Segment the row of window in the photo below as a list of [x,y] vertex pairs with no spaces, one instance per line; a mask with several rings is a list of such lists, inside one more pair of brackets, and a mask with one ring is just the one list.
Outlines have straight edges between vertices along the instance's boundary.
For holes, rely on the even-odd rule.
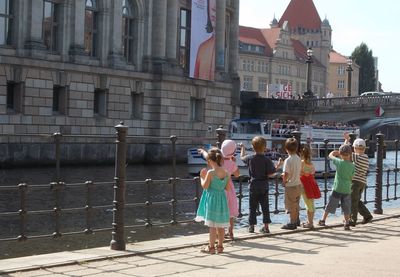
[[[59,53],[63,37],[60,31],[61,27],[60,24],[63,14],[62,7],[59,1],[51,0],[43,0],[43,10],[42,35],[43,43],[48,51],[54,53]],[[90,56],[97,57],[99,44],[98,40],[99,26],[99,10],[97,0],[85,0],[85,6],[84,31],[84,51]],[[133,56],[135,51],[134,46],[134,35],[135,27],[134,18],[135,20],[133,5],[131,0],[122,0],[121,12],[123,16],[122,23],[122,42],[123,52],[127,62],[132,64],[134,61]],[[0,0],[0,45],[12,45],[12,32],[14,19],[16,12],[13,6],[13,0]]]
[[[23,113],[23,100],[24,83],[7,82],[7,97],[6,95],[7,111],[10,113]],[[64,86],[53,86],[52,103],[52,110],[54,114],[63,115],[68,115],[68,87]],[[95,89],[94,93],[93,102],[93,111],[94,115],[101,116],[107,116],[107,90],[101,89]],[[132,118],[142,118],[143,94],[141,93],[131,92],[131,103],[130,110]]]
[[318,47],[319,45],[319,41],[306,41],[306,46],[309,47]]
[[246,52],[250,52],[260,54],[264,54],[265,50],[265,47],[263,46],[256,45],[239,42],[239,47],[240,51]]
[[252,60],[247,60],[243,59],[242,62],[242,69],[243,71],[256,72],[261,72],[266,73],[267,71],[267,63],[264,61],[260,60],[256,61]]
[[[7,111],[10,113],[23,113],[23,101],[24,103],[23,94],[24,87],[23,83],[7,82],[7,92],[6,99]],[[68,115],[68,87],[64,86],[53,86],[52,103],[52,110],[55,115]],[[95,89],[93,100],[93,112],[95,116],[107,116],[107,90],[101,89]],[[142,119],[144,98],[143,93],[131,92],[130,109],[131,118],[138,119]],[[196,122],[204,120],[205,99],[190,98],[190,120]]]

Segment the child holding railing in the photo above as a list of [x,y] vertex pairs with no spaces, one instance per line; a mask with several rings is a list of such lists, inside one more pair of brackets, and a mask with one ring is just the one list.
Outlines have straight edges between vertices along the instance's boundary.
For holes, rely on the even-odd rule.
[[201,250],[202,252],[210,254],[216,254],[215,244],[217,237],[218,237],[217,253],[222,253],[224,248],[223,245],[225,228],[229,226],[229,210],[225,191],[230,180],[230,174],[225,171],[222,167],[223,157],[221,151],[217,148],[211,148],[207,153],[207,161],[211,169],[202,169],[200,173],[201,185],[204,189],[202,194],[197,212],[196,221],[204,221],[206,226],[209,226],[209,244],[206,248]]

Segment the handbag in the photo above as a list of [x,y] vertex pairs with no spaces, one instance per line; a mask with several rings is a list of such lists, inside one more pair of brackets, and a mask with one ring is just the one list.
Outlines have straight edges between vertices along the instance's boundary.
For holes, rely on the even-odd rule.
[[312,176],[311,174],[307,176],[303,175],[300,178],[301,181],[303,185],[306,196],[310,199],[317,199],[321,197],[321,193],[317,183],[313,175]]

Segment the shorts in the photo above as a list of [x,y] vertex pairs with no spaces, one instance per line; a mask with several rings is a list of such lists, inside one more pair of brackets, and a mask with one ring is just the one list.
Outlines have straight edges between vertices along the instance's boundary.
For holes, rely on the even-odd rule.
[[294,212],[298,212],[300,210],[299,201],[300,203],[301,190],[301,186],[299,185],[297,186],[285,187],[285,208],[288,213]]
[[347,194],[339,193],[335,191],[332,191],[328,201],[328,203],[325,209],[326,212],[333,214],[337,211],[336,210],[340,203],[343,215],[350,215],[351,209],[351,194]]

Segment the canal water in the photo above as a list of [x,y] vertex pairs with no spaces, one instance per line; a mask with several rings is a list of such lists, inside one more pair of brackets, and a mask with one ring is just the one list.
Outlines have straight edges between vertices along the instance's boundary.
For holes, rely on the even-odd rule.
[[[92,229],[110,228],[112,221],[112,211],[114,166],[98,166],[61,167],[60,179],[67,184],[82,184],[89,180],[98,184],[94,190],[91,204],[105,207],[93,212]],[[4,169],[0,170],[0,186],[16,186],[20,183],[25,183],[29,185],[45,184],[41,189],[28,189],[27,198],[27,210],[52,210],[54,206],[54,192],[50,190],[49,182],[56,180],[55,168],[49,167],[39,167],[37,168],[24,168]],[[64,237],[56,241],[49,239],[31,240],[22,243],[10,242],[0,242],[0,258],[4,258],[66,250],[108,245],[110,241],[110,231],[105,231],[89,237],[82,235]],[[168,182],[168,178],[172,177],[172,165],[139,165],[129,164],[126,169],[128,181],[143,181],[147,179],[165,180],[154,185],[151,191],[153,203],[167,201],[172,198],[171,186]],[[127,228],[126,235],[128,242],[171,237],[208,231],[202,224],[187,223],[183,225],[154,227],[149,229],[143,228]],[[52,234],[54,230],[54,215],[50,213],[28,216],[27,235],[39,235]],[[65,188],[59,202],[62,207],[77,208],[86,206],[85,186],[78,185]],[[86,228],[85,211],[75,213],[64,213],[62,217],[62,232],[72,232],[81,231]],[[19,194],[18,190],[10,191],[0,190],[0,212],[18,211],[20,207]],[[145,203],[147,190],[144,183],[127,184],[126,203]],[[0,238],[15,237],[19,235],[19,218],[0,217]],[[150,214],[153,224],[171,222],[171,205],[167,203],[152,207]],[[139,225],[143,226],[146,222],[145,215],[147,211],[144,205],[140,207],[128,208],[125,211],[126,225]],[[188,181],[177,186],[177,199],[193,199],[195,195],[195,184]],[[189,220],[195,217],[195,203],[192,201],[179,206],[177,210],[178,214],[178,220]],[[243,217],[236,220],[236,228],[246,227],[248,223],[247,218],[248,208],[247,185],[243,184],[243,190],[244,196],[242,206]],[[185,164],[176,165],[176,176],[182,179],[192,179]],[[388,152],[383,167],[394,169],[396,161],[395,152]],[[370,159],[370,173],[368,177],[368,185],[375,186],[375,159]],[[280,213],[272,215],[273,224],[281,224],[287,222],[287,215]],[[400,207],[400,201],[383,201],[383,208]],[[375,188],[368,188],[366,196],[367,200],[374,200]],[[393,185],[396,177],[393,172],[388,177],[384,174],[384,186],[388,180]],[[284,210],[283,196],[281,195],[279,200],[278,210]],[[324,197],[316,201],[316,207],[324,207]],[[274,196],[270,195],[270,210],[274,210]],[[316,218],[322,217],[323,209],[317,209]],[[318,180],[321,190],[325,187],[324,180]],[[271,183],[270,194],[275,193],[275,186]],[[327,188],[331,188],[333,179],[328,179]],[[306,220],[306,214],[304,210],[301,214],[301,220]],[[373,202],[366,205],[371,211],[374,207]],[[393,198],[393,189],[389,189],[389,195]],[[283,193],[283,188],[279,185],[279,191]],[[336,216],[341,216],[338,209]],[[384,187],[383,196],[387,194]],[[239,184],[235,184],[237,191]],[[260,217],[257,222],[262,222]]]

